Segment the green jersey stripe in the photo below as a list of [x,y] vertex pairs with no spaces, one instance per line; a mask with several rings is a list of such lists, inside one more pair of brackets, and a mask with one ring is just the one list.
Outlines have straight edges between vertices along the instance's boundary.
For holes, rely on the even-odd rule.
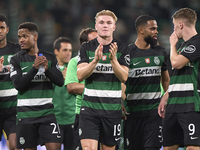
[[191,83],[192,81],[191,75],[180,75],[177,77],[178,76],[173,76],[170,78],[170,82],[173,83],[181,83],[179,84],[184,83]]
[[3,90],[10,89],[14,88],[12,81],[9,79],[11,81],[0,82],[0,90]]
[[121,90],[121,84],[118,83],[120,82],[101,82],[93,81],[93,84],[87,84],[87,87],[85,88],[90,89],[95,89],[100,90],[102,89],[107,90],[117,90],[115,91]]
[[[113,105],[113,103],[94,103],[90,101],[87,101],[83,100],[81,104],[82,107],[85,107],[83,106],[98,110],[120,110],[121,108],[121,104],[117,104]],[[81,108],[84,109],[86,108]]]
[[[4,108],[16,107],[17,102],[15,101],[10,101],[8,102],[3,102],[1,103],[0,101],[0,108]],[[15,109],[16,109],[17,108],[15,108]]]
[[194,89],[194,87],[192,83],[186,83],[184,84],[175,84],[169,85],[169,92],[174,91],[193,91]]
[[135,85],[131,86],[129,85],[127,90],[126,91],[127,94],[134,93],[141,93],[146,92],[144,93],[151,92],[160,92],[160,84],[151,84],[147,86],[145,85],[137,85],[133,86]]
[[95,97],[104,97],[117,98],[121,97],[121,90],[112,90],[114,91],[106,90],[101,90],[91,89],[85,88],[84,96],[85,95]]
[[49,104],[47,103],[52,103],[52,98],[37,98],[39,99],[36,98],[34,99],[18,99],[17,105],[18,107],[23,106],[35,106],[38,105],[36,106],[42,105]]
[[12,89],[4,90],[0,90],[0,97],[14,96],[17,95],[18,91],[14,88]]
[[28,96],[29,99],[34,98],[52,98],[53,93],[51,89],[49,90],[42,90],[44,91],[36,90],[31,90],[33,91],[29,90],[25,92],[24,91],[22,96],[21,92],[19,92],[18,97],[18,99],[27,99]]
[[153,99],[157,99],[161,97],[161,92],[150,92],[148,93],[139,93],[127,94],[127,100],[134,100],[147,99],[152,100]]
[[168,104],[181,104],[194,103],[194,96],[189,96],[191,97],[170,97],[170,101],[169,99]]
[[159,102],[151,105],[139,105],[133,106],[129,106],[131,112],[142,111],[148,110],[157,109],[157,108],[159,104]]
[[54,109],[44,109],[46,110],[37,111],[33,111],[19,112],[18,111],[17,116],[18,120],[20,118],[30,118],[30,116],[33,117],[38,117],[45,116],[50,114],[54,114]]

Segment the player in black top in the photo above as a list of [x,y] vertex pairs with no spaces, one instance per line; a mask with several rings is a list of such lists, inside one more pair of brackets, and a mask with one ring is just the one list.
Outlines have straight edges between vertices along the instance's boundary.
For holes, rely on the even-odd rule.
[[[114,13],[108,10],[103,10],[96,14],[96,21],[95,28],[98,34],[97,38],[85,43],[81,46],[80,51],[79,59],[77,69],[77,76],[80,82],[85,79],[85,88],[83,101],[81,103],[81,107],[79,123],[79,135],[81,139],[81,145],[84,150],[89,149],[97,149],[98,141],[100,142],[103,150],[114,150],[116,145],[120,142],[121,125],[120,127],[122,114],[121,107],[121,82],[125,82],[127,80],[129,67],[129,50],[127,45],[113,38],[113,33],[116,27],[117,18]],[[89,128],[90,132],[87,132]]]
[[4,130],[7,136],[7,138],[9,142],[9,148],[10,150],[14,150],[16,147],[16,113],[17,95],[17,91],[14,87],[12,82],[10,78],[9,67],[10,69],[10,60],[13,55],[20,51],[20,46],[17,44],[12,43],[8,42],[6,36],[9,31],[8,22],[7,18],[3,15],[1,13],[0,18],[0,64],[1,62],[0,69],[0,138],[1,140],[3,130]]
[[[161,117],[164,117],[163,134],[163,144],[164,150],[176,150],[180,146],[186,146],[188,150],[200,150],[200,120],[199,122],[200,114],[200,87],[199,89],[200,81],[200,45],[200,36],[197,32],[195,27],[197,19],[197,15],[195,11],[189,8],[181,8],[172,15],[174,27],[174,31],[170,37],[170,57],[172,68],[172,73],[171,75],[168,93],[164,94],[169,97],[167,102],[166,113],[164,114],[160,113]],[[183,39],[184,41],[178,48],[177,45],[179,39]]]
[[[26,149],[31,150],[35,150],[38,144],[45,145],[48,150],[59,150],[61,146],[61,140],[60,131],[55,118],[54,109],[52,101],[53,93],[53,83],[59,86],[63,86],[63,77],[61,72],[57,65],[57,61],[55,55],[44,51],[40,51],[37,46],[38,32],[38,28],[36,24],[31,22],[26,22],[19,25],[18,30],[18,37],[20,45],[22,50],[11,58],[11,78],[13,82],[15,87],[18,91],[17,108],[17,147]],[[37,71],[40,65],[44,66],[45,72],[41,73]],[[43,56],[38,56],[39,52],[43,54]]]

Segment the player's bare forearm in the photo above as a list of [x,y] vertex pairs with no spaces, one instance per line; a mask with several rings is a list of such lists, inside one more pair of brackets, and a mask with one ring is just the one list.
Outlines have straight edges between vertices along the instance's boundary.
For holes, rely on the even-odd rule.
[[128,74],[129,68],[125,66],[118,64],[120,63],[116,60],[118,59],[115,59],[111,60],[111,63],[115,76],[123,83],[127,80],[128,76]]
[[83,92],[84,88],[84,84],[74,82],[74,83],[67,84],[67,89],[69,94],[76,94],[81,95]]
[[82,81],[89,77],[93,72],[97,64],[97,62],[93,60],[93,61],[88,64],[89,63],[82,63],[77,66],[77,77],[79,81]]
[[168,90],[168,86],[169,86],[170,79],[169,74],[167,69],[166,71],[162,71],[161,74],[161,80],[162,86],[165,92]]

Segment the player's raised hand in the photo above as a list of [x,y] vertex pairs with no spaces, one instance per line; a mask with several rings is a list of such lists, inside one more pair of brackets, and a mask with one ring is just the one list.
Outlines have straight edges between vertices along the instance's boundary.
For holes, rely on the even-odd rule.
[[0,57],[0,71],[4,70],[3,69],[4,56]]
[[101,42],[95,51],[95,56],[94,61],[98,63],[101,58],[102,58],[103,49],[103,45]]
[[169,38],[170,44],[174,46],[176,45],[178,41],[178,37],[175,31],[174,31]]
[[110,60],[112,60],[116,58],[116,54],[118,49],[117,43],[115,42],[113,43],[111,43],[109,51],[110,51],[110,55],[109,56]]
[[[45,70],[46,70],[46,69],[48,66],[48,61],[45,56],[38,56],[38,54],[36,54],[36,56],[34,64],[35,68],[38,69],[40,65],[41,65],[45,66]],[[47,65],[47,67],[46,66]]]

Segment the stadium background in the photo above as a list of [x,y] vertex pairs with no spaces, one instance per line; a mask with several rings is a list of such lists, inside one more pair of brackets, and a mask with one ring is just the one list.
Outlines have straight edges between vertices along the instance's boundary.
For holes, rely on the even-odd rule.
[[[94,28],[94,18],[96,13],[104,9],[108,9],[114,12],[118,18],[117,24],[117,28],[114,34],[114,37],[128,44],[134,42],[136,38],[136,32],[134,22],[137,17],[142,14],[148,14],[152,16],[157,20],[158,26],[158,38],[159,44],[166,48],[169,55],[169,37],[173,30],[173,26],[171,17],[174,12],[180,8],[184,7],[188,7],[194,9],[197,13],[199,19],[200,15],[200,0],[0,0],[0,13],[5,15],[8,17],[10,30],[7,37],[8,41],[18,42],[17,35],[17,29],[19,24],[23,22],[29,21],[34,22],[39,26],[39,34],[38,45],[40,49],[43,49],[48,51],[53,52],[52,44],[55,39],[60,36],[65,36],[69,37],[72,41],[73,45],[73,56],[76,55],[80,45],[78,38],[80,32],[83,28],[92,27]],[[0,150],[6,150],[5,144],[5,140],[2,141],[4,142],[0,142]],[[200,31],[200,22],[198,18],[196,27],[198,32]]]

